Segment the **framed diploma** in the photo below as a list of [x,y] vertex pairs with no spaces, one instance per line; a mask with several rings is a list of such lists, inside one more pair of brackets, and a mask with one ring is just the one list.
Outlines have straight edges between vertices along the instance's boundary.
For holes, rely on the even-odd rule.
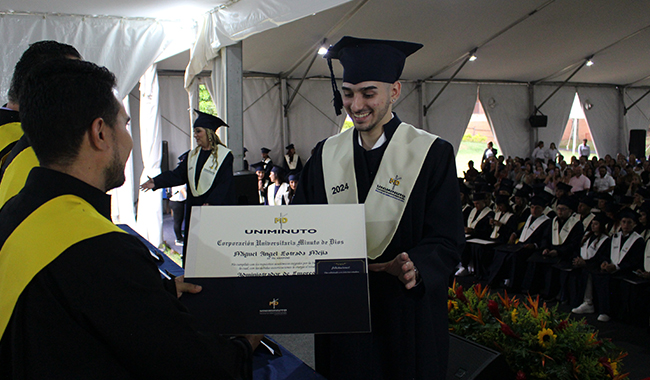
[[329,333],[370,331],[364,205],[292,205],[288,206],[213,206],[193,207],[187,244],[185,280],[204,286],[202,292],[196,295],[186,294],[180,299],[196,317],[204,329],[225,334],[264,333]]

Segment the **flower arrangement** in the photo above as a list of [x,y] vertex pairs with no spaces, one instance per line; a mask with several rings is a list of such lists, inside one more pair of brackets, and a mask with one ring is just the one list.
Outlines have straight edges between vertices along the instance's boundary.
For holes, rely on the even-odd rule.
[[455,282],[449,290],[448,309],[449,329],[453,333],[498,351],[503,355],[512,372],[512,379],[521,380],[547,379],[558,380],[587,380],[618,380],[627,378],[628,374],[622,374],[622,360],[627,354],[618,349],[611,341],[598,338],[598,332],[584,320],[572,320],[567,313],[558,312],[557,307],[548,308],[545,303],[540,304],[539,299],[528,296],[523,302],[515,297],[509,297],[506,291],[503,295],[497,293],[491,294],[486,287],[477,284],[466,290]]

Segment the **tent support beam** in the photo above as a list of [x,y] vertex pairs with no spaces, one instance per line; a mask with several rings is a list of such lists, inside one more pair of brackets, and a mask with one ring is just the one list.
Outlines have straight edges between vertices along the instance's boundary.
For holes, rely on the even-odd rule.
[[[624,108],[624,113],[622,114],[626,115],[629,110],[644,98],[649,94],[650,94],[650,90],[646,91],[641,97],[632,103],[631,105]],[[623,104],[624,106],[624,103]]]
[[[284,106],[284,116],[286,117],[288,113],[288,111],[291,106],[291,105],[299,91],[309,72],[319,54],[318,55],[318,50],[316,50],[311,60],[300,81],[296,87],[290,98]],[[323,44],[325,43],[326,39],[324,39]]]
[[565,85],[569,82],[571,78],[581,70],[593,57],[594,56],[589,56],[591,57],[586,58],[582,64],[564,81],[537,107],[535,107],[533,114],[536,114],[543,105],[553,96]]
[[467,54],[465,59],[462,63],[449,79],[446,82],[433,99],[427,105],[423,107],[423,116],[427,116],[427,111],[438,98],[446,88],[455,78],[460,71],[470,59],[476,52],[478,48],[475,48]]

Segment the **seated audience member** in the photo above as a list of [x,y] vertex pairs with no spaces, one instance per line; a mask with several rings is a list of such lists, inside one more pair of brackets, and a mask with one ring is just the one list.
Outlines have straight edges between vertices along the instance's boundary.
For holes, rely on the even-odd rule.
[[[494,211],[488,206],[489,200],[489,194],[484,192],[474,193],[473,198],[474,207],[470,213],[467,222],[467,227],[465,227],[465,232],[468,238],[488,239],[492,231],[490,221],[494,216]],[[461,263],[455,275],[458,276],[465,276],[471,273],[468,269],[471,259],[471,248],[466,245],[462,254],[461,255]]]
[[271,182],[268,187],[266,196],[267,204],[272,206],[277,205],[287,205],[290,203],[288,198],[289,192],[289,184],[284,181],[284,172],[282,168],[278,166],[274,166],[271,170],[269,176]]
[[271,181],[266,177],[266,173],[264,167],[256,164],[251,166],[255,172],[257,176],[258,180],[258,184],[259,204],[263,205],[267,204],[267,189]]
[[616,186],[616,183],[613,177],[607,172],[607,168],[603,165],[598,168],[598,173],[595,177],[593,184],[593,190],[598,193],[605,193],[613,194],[614,190]]
[[546,202],[541,196],[534,196],[531,200],[530,215],[518,233],[511,234],[507,246],[500,246],[496,248],[494,258],[488,270],[487,284],[499,285],[503,284],[514,289],[519,289],[523,280],[523,276],[527,263],[527,259],[537,250],[541,247],[550,225],[550,220],[543,212]]
[[609,237],[606,233],[607,229],[607,224],[611,220],[603,213],[597,213],[590,226],[590,230],[586,232],[582,240],[582,245],[580,249],[580,255],[574,258],[572,262],[572,270],[568,276],[567,286],[570,304],[573,307],[572,312],[577,314],[594,313],[593,300],[593,290],[591,276],[591,271],[600,267],[600,258],[605,257],[609,249]]
[[[22,127],[41,165],[32,170],[23,189],[3,207],[0,213],[0,242],[2,257],[0,264],[0,292],[3,306],[0,310],[0,378],[63,379],[126,378],[211,378],[252,379],[252,353],[261,336],[227,338],[207,335],[197,331],[187,310],[177,299],[176,289],[166,288],[148,248],[135,237],[124,232],[110,221],[110,198],[105,192],[125,183],[124,168],[132,147],[132,140],[126,128],[129,118],[115,94],[116,77],[106,69],[84,61],[64,59],[50,62],[32,69],[19,96]],[[174,347],[178,350],[162,352],[162,347]]]
[[467,228],[467,222],[470,213],[474,207],[472,202],[470,198],[471,198],[471,190],[465,185],[463,181],[459,181],[460,195],[462,210],[464,223]]
[[611,241],[610,248],[606,256],[600,258],[601,264],[592,274],[592,278],[594,290],[594,302],[596,310],[599,314],[598,321],[607,322],[611,319],[612,312],[610,295],[612,290],[611,287],[614,273],[619,276],[629,274],[634,270],[643,266],[644,258],[645,243],[642,237],[634,231],[636,224],[637,216],[634,211],[627,209],[623,209],[619,214],[621,230],[611,237]]
[[594,199],[589,196],[585,196],[580,198],[578,206],[577,211],[579,218],[583,225],[584,231],[590,231],[590,222],[594,219],[595,215],[592,210],[596,203]]
[[493,218],[489,220],[492,230],[489,239],[494,244],[480,244],[471,242],[471,240],[467,241],[467,245],[471,249],[475,272],[477,279],[481,279],[487,276],[488,268],[493,260],[495,245],[502,245],[507,243],[511,235],[517,232],[517,220],[514,216],[512,208],[509,199],[508,195],[498,195],[495,200],[496,207],[496,211]]
[[470,160],[469,162],[468,160],[468,170],[463,172],[464,173],[464,177],[467,182],[473,183],[476,179],[480,173],[478,171],[474,166],[474,161]]
[[560,285],[559,273],[552,266],[560,264],[569,268],[574,257],[578,255],[584,230],[578,216],[575,212],[578,203],[574,196],[560,198],[557,208],[557,215],[552,222],[541,251],[533,254],[528,260],[528,266],[522,287],[533,294],[540,293],[546,299],[553,299],[559,293]]
[[574,194],[579,193],[585,193],[589,191],[591,187],[591,181],[583,174],[583,170],[578,164],[573,170],[574,176],[569,180],[568,184],[572,187],[570,191]]
[[514,216],[517,221],[517,230],[521,230],[521,228],[526,221],[530,213],[529,199],[532,192],[532,188],[528,185],[524,185],[515,192],[513,211]]
[[643,237],[644,241],[647,241],[650,236],[650,225],[648,217],[650,216],[650,202],[645,202],[640,208],[636,210],[638,214],[638,222],[637,226],[634,230],[638,233]]
[[650,198],[650,191],[643,187],[638,187],[633,196],[633,201],[631,205],[630,204],[630,209],[635,210],[633,211],[638,211],[645,202],[645,200]]
[[289,186],[288,199],[288,204],[290,204],[293,199],[294,195],[295,197],[295,192],[297,188],[299,177],[297,174],[290,174],[287,178]]

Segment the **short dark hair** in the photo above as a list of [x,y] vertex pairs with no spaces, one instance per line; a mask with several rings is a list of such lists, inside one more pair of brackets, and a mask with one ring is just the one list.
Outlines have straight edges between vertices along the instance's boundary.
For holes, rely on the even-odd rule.
[[24,88],[20,96],[20,115],[22,127],[42,166],[54,164],[67,165],[77,157],[83,136],[96,118],[102,118],[111,128],[116,125],[120,104],[113,93],[116,83],[115,75],[104,67],[100,67],[90,62],[68,59],[60,59],[46,62],[37,66],[29,73],[24,82]]
[[32,43],[23,54],[15,66],[13,75],[8,93],[8,97],[9,101],[20,104],[19,101],[20,93],[26,76],[32,68],[41,63],[54,59],[58,59],[71,57],[81,59],[81,55],[73,46],[49,40]]

